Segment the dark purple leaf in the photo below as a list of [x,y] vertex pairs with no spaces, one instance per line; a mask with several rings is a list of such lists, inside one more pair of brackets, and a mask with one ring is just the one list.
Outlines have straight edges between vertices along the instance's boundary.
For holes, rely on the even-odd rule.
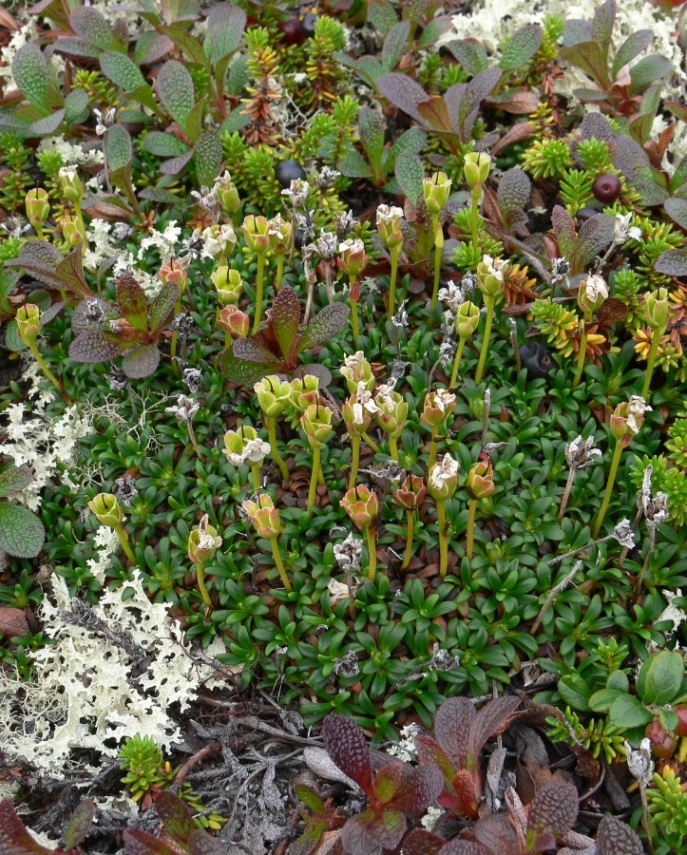
[[606,816],[601,821],[598,828],[597,841],[597,855],[634,855],[643,855],[644,848],[638,835],[627,825],[614,817]]
[[260,344],[254,337],[250,339],[246,338],[237,339],[233,344],[233,355],[238,359],[247,360],[256,363],[261,363],[270,364],[278,361],[277,356],[266,347]]
[[377,81],[377,85],[381,93],[395,106],[405,112],[421,124],[425,124],[423,118],[417,109],[419,104],[428,100],[430,96],[420,85],[405,74],[392,72],[380,76]]
[[58,265],[56,269],[56,277],[60,288],[69,291],[82,299],[92,295],[92,291],[87,285],[83,269],[83,244],[80,242]]
[[440,96],[434,95],[426,101],[421,103],[416,107],[422,117],[426,126],[437,132],[446,133],[450,133],[454,132],[445,100]]
[[162,163],[159,168],[161,173],[167,175],[176,175],[183,169],[192,158],[194,151],[193,149],[189,149],[186,153],[180,156],[172,158]]
[[654,34],[652,30],[648,29],[643,29],[631,33],[625,41],[618,49],[615,54],[612,65],[611,73],[614,78],[617,78],[619,72],[623,67],[627,65],[649,46],[653,40]]
[[0,803],[0,855],[50,855],[54,852],[38,844],[29,833],[24,824],[17,814],[10,798],[5,798]]
[[205,42],[209,41],[211,62],[216,66],[221,60],[230,55],[238,48],[245,28],[247,19],[245,11],[238,6],[230,3],[221,3],[212,7],[208,16],[208,34]]
[[444,839],[423,829],[417,828],[411,831],[404,840],[402,849],[403,855],[438,855],[442,849],[446,842]]
[[490,95],[501,79],[502,71],[496,67],[491,67],[481,72],[471,79],[466,87],[457,118],[451,117],[454,124],[463,142],[467,142],[470,136],[482,102]]
[[69,358],[79,363],[93,364],[114,359],[121,352],[118,345],[109,341],[102,330],[93,329],[81,332],[72,342],[69,349]]
[[388,849],[393,850],[400,844],[406,829],[406,819],[402,813],[392,810],[385,810],[378,813],[368,809],[362,813],[348,820],[342,832],[341,839],[345,851],[357,855],[379,855],[379,849]]
[[597,42],[604,48],[607,53],[611,43],[612,33],[616,16],[616,4],[615,0],[606,0],[596,11],[592,23],[591,36],[591,40]]
[[521,855],[521,849],[515,829],[511,823],[504,814],[483,817],[473,826],[473,832],[476,840],[490,851],[499,855]]
[[191,835],[189,839],[189,847],[190,855],[226,855],[227,849],[225,845],[202,829],[196,829]]
[[528,812],[528,830],[532,829],[538,832],[549,832],[558,838],[571,829],[577,818],[579,810],[579,803],[577,790],[573,784],[567,781],[555,781],[539,790],[530,804]]
[[364,734],[359,726],[346,716],[332,713],[325,718],[322,731],[325,747],[335,764],[349,777],[358,784],[368,797],[372,797],[372,773],[369,752]]
[[593,139],[597,139],[609,142],[613,139],[614,133],[607,118],[603,115],[599,113],[587,113],[584,117],[579,127],[582,140]]
[[671,276],[680,277],[687,276],[687,249],[674,249],[663,252],[659,257],[654,264],[654,268],[657,272]]
[[390,806],[401,811],[406,815],[411,817],[423,815],[429,806],[434,803],[441,793],[443,788],[443,775],[438,768],[431,766],[414,767],[410,772],[406,771],[401,782],[391,802]]
[[[476,760],[487,740],[505,731],[510,724],[518,715],[516,711],[520,703],[520,699],[514,696],[502,696],[489,701],[476,713],[470,732],[468,747],[468,755]],[[467,768],[473,768],[470,763]]]
[[616,298],[607,298],[600,307],[597,312],[597,319],[600,326],[608,326],[613,323],[616,323],[625,319],[628,313],[628,308],[622,301]]
[[584,71],[604,91],[610,87],[612,82],[609,77],[604,49],[597,42],[590,41],[578,43],[570,47],[564,47],[559,50],[559,56]]
[[299,339],[297,349],[298,354],[327,342],[339,333],[347,321],[350,311],[348,305],[341,303],[331,303],[323,308],[310,322]]
[[178,285],[168,282],[163,285],[154,300],[150,308],[150,330],[154,333],[158,333],[167,326],[175,311],[180,294],[180,289]]
[[65,832],[65,846],[67,850],[72,849],[80,845],[85,839],[91,829],[96,810],[95,803],[88,799],[82,799],[74,811],[70,819]]
[[117,303],[122,316],[137,329],[143,332],[147,331],[148,319],[148,307],[145,292],[131,273],[126,273],[117,278]]
[[468,753],[470,741],[470,731],[476,715],[475,707],[471,700],[457,697],[449,699],[442,704],[436,714],[434,724],[434,732],[438,743],[455,764],[456,768],[463,768]]
[[458,839],[454,839],[445,844],[439,852],[439,855],[488,855],[487,850],[480,843]]
[[80,301],[72,314],[71,325],[72,331],[76,335],[88,330],[102,330],[104,320],[109,317],[116,317],[117,313],[115,307],[110,303],[97,296]]
[[506,226],[522,221],[526,217],[525,210],[529,204],[531,193],[531,181],[525,172],[519,168],[508,169],[502,176],[497,191],[497,197],[502,217]]
[[[297,341],[301,313],[300,300],[295,290],[289,285],[284,285],[275,297],[272,306],[267,312],[267,317],[265,333],[268,339],[276,339],[283,359],[289,364],[295,357],[294,349]],[[236,354],[246,358],[245,354]]]
[[647,155],[643,148],[636,141],[624,136],[619,135],[615,137],[616,151],[614,165],[625,177],[629,185],[639,193],[643,204],[649,206],[661,204],[668,196],[665,177],[657,170],[652,168]]
[[568,257],[572,274],[583,273],[598,254],[602,253],[612,242],[615,231],[615,218],[605,214],[597,214],[584,222],[579,231],[577,239]]
[[415,748],[419,762],[424,766],[434,766],[440,770],[448,789],[450,788],[453,777],[459,767],[459,763],[450,759],[438,743],[428,735],[420,734],[415,737]]
[[155,809],[167,833],[176,842],[185,847],[187,846],[191,836],[197,829],[191,812],[184,802],[176,795],[163,789],[155,798]]
[[563,206],[556,205],[553,209],[552,214],[552,227],[557,240],[558,246],[562,257],[567,258],[571,252],[577,236],[574,220]]
[[390,804],[393,800],[404,780],[405,770],[402,763],[393,762],[385,765],[376,774],[373,781],[373,786],[375,801],[381,804],[386,805]]
[[122,840],[127,855],[178,855],[178,850],[170,847],[150,833],[141,830],[126,828],[122,835]]
[[141,379],[149,377],[154,373],[159,364],[161,356],[157,346],[153,344],[145,344],[134,348],[126,353],[123,358],[121,368],[125,375],[132,379]]
[[319,380],[319,385],[320,389],[324,388],[330,385],[332,381],[332,374],[326,366],[315,363],[316,364],[308,364],[299,366],[293,370],[293,377],[303,378],[308,375],[317,377]]

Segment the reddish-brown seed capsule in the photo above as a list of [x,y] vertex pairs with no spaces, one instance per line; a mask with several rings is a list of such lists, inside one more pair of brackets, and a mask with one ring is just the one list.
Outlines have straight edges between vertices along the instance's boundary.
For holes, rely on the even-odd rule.
[[619,178],[615,175],[611,173],[603,173],[596,178],[592,187],[592,191],[597,200],[607,203],[611,203],[617,199],[620,193],[621,185]]

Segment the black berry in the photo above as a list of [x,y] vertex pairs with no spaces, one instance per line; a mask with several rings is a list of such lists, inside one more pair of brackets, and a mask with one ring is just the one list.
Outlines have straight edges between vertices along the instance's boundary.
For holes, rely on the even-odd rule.
[[538,342],[530,342],[523,345],[520,349],[521,363],[526,368],[529,379],[546,378],[554,366],[550,349]]
[[275,169],[275,174],[278,181],[282,187],[289,188],[291,181],[296,180],[306,180],[306,173],[302,166],[295,160],[286,160],[278,163]]
[[315,24],[318,18],[318,16],[312,13],[308,13],[303,18],[300,25],[302,34],[306,38],[312,38],[315,34]]
[[617,199],[621,190],[621,184],[619,179],[616,175],[609,173],[603,173],[596,178],[592,187],[592,191],[597,200],[606,203],[611,203]]
[[298,17],[294,16],[278,23],[277,28],[283,35],[283,41],[286,46],[297,46],[302,44],[305,40],[305,36],[302,30],[300,21]]

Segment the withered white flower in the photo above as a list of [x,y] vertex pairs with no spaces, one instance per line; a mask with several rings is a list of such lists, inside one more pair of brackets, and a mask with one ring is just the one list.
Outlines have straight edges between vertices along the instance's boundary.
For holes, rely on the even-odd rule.
[[593,463],[595,457],[601,457],[603,452],[593,447],[594,441],[594,437],[592,436],[585,439],[579,434],[573,441],[565,446],[565,454],[566,460],[569,466],[578,470],[584,469]]
[[396,406],[396,402],[392,395],[395,385],[395,379],[390,382],[379,386],[375,396],[375,402],[379,408],[390,412],[394,410]]
[[454,315],[458,310],[459,306],[464,302],[465,298],[462,289],[451,279],[445,288],[441,288],[438,293],[438,300],[448,307]]
[[356,393],[356,403],[352,405],[354,423],[359,425],[364,423],[364,415],[365,411],[371,414],[379,413],[379,407],[373,398],[364,381],[359,381]]
[[217,226],[212,226],[204,229],[201,235],[203,242],[203,246],[201,254],[201,258],[213,258],[227,253],[227,247],[233,248],[237,241],[236,233],[230,224],[222,224]]
[[100,136],[104,135],[107,130],[114,122],[117,108],[113,107],[104,114],[97,108],[93,108],[93,112],[96,118],[96,134]]
[[630,225],[633,217],[632,212],[625,214],[616,214],[615,218],[614,237],[614,241],[619,244],[626,242],[628,239],[641,240],[642,236],[642,230],[638,227]]
[[439,409],[442,414],[446,412],[447,408],[455,404],[456,398],[455,394],[450,392],[446,389],[441,388],[435,391],[432,401],[432,404]]
[[613,534],[614,539],[622,546],[628,549],[633,549],[635,545],[634,534],[629,519],[624,519],[614,527]]
[[363,351],[358,351],[354,354],[344,356],[344,366],[348,373],[346,378],[357,383],[365,380],[365,369],[368,364]]
[[222,538],[211,534],[208,530],[209,520],[208,514],[205,514],[201,519],[198,526],[198,538],[195,545],[198,550],[211,550],[219,548],[222,544]]
[[308,182],[301,179],[295,179],[290,182],[290,187],[281,191],[281,195],[288,197],[294,207],[301,207],[305,202],[310,190],[310,186]]
[[175,405],[165,408],[165,412],[173,414],[179,421],[183,421],[190,422],[199,410],[199,404],[192,399],[184,395],[179,395]]
[[353,253],[364,253],[364,242],[360,239],[348,238],[339,244],[339,253],[343,254],[348,252]]
[[258,437],[257,439],[252,439],[244,440],[244,445],[241,453],[232,453],[225,449],[224,452],[227,458],[232,465],[237,466],[244,464],[253,465],[262,464],[266,456],[270,455],[271,449],[271,445]]
[[645,412],[652,410],[652,407],[648,406],[642,396],[631,396],[628,405],[628,411],[626,419],[627,428],[634,434],[638,433],[641,427],[636,423],[636,418],[643,416]]
[[629,771],[638,782],[645,787],[649,785],[652,781],[654,769],[654,765],[651,755],[651,741],[647,738],[642,738],[639,749],[634,750],[626,740],[624,744]]
[[493,276],[500,281],[503,281],[503,273],[502,269],[506,263],[506,259],[495,259],[489,255],[484,255],[482,258],[482,263],[486,266],[488,275]]
[[446,454],[431,468],[428,478],[428,482],[432,488],[439,491],[442,490],[446,482],[452,480],[458,475],[459,463],[448,454]]
[[596,304],[599,300],[608,299],[609,293],[607,284],[603,277],[597,274],[589,274],[581,284],[586,300],[590,303]]
[[397,206],[389,206],[382,204],[378,206],[376,213],[376,221],[377,225],[383,224],[388,225],[392,223],[397,218],[402,218],[404,214],[403,209]]
[[361,569],[361,559],[363,547],[363,540],[349,533],[343,542],[334,544],[333,551],[335,559],[339,567],[346,573],[354,573]]

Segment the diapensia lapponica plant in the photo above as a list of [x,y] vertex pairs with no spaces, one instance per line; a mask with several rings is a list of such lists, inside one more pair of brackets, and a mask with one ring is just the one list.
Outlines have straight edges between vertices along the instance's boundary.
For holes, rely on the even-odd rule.
[[[309,723],[342,711],[385,738],[414,715],[429,728],[434,711],[448,694],[484,695],[523,677],[523,661],[535,661],[554,677],[535,697],[558,708],[608,689],[597,642],[616,633],[624,646],[626,671],[654,645],[683,642],[681,586],[687,585],[683,528],[687,515],[684,398],[687,303],[678,125],[651,137],[663,65],[654,59],[627,81],[591,64],[580,27],[566,39],[567,61],[595,73],[609,118],[596,112],[568,131],[555,89],[563,20],[527,25],[492,52],[465,38],[434,50],[442,16],[395,20],[400,7],[374,2],[368,22],[385,45],[379,68],[348,52],[360,35],[346,11],[319,4],[314,34],[288,51],[266,2],[250,22],[239,5],[219,4],[181,31],[146,11],[144,37],[135,44],[94,5],[44,18],[57,35],[53,54],[32,41],[13,50],[11,91],[0,110],[0,199],[6,236],[0,247],[0,312],[6,348],[29,368],[0,389],[0,507],[13,530],[2,549],[21,548],[21,502],[42,515],[47,542],[38,560],[66,578],[71,593],[95,602],[105,586],[123,584],[138,567],[149,596],[170,604],[190,639],[224,644],[220,657],[242,690],[256,685],[300,706]],[[33,565],[19,551],[0,587],[2,603],[22,611],[40,599]],[[113,537],[106,567],[94,556],[97,523]],[[3,641],[3,659],[25,662],[31,641]],[[645,49],[643,35],[616,52],[631,62]],[[618,11],[607,1],[596,27],[605,34]],[[93,70],[71,69],[70,50],[93,61]],[[89,420],[93,435],[76,434],[75,419]],[[664,108],[683,121],[684,108],[673,99]],[[623,735],[636,745],[643,734],[628,724]]]

